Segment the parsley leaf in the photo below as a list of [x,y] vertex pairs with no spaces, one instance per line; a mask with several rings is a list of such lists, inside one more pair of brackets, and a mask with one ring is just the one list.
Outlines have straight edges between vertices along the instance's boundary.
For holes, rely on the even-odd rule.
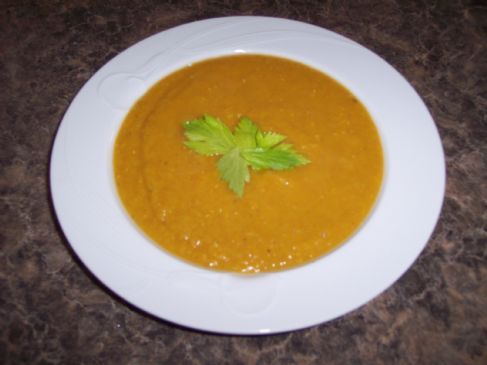
[[259,132],[258,128],[250,119],[246,117],[242,117],[239,122],[235,129],[234,135],[237,146],[241,148],[256,148],[257,145],[256,136]]
[[288,170],[298,166],[306,164],[310,162],[303,156],[295,152],[291,145],[285,144],[280,148],[281,144],[275,148],[258,148],[250,150],[245,150],[241,152],[246,161],[251,165],[254,170],[268,169],[279,170]]
[[256,142],[259,147],[265,148],[269,148],[274,146],[282,142],[286,137],[282,135],[272,132],[263,132],[259,131],[256,136]]
[[270,169],[275,170],[288,170],[298,166],[304,165],[310,162],[307,158],[296,152],[291,144],[281,142],[287,137],[273,132],[263,132],[247,117],[242,117],[237,125],[233,134],[227,126],[217,118],[206,114],[201,118],[185,122],[183,126],[185,135],[187,139],[184,144],[197,153],[208,156],[223,155],[216,164],[222,179],[227,182],[230,188],[239,197],[243,196],[245,183],[250,181],[249,166],[254,170]]
[[222,157],[218,162],[217,166],[223,180],[225,180],[229,185],[230,189],[236,193],[239,197],[243,197],[244,186],[246,182],[249,182],[250,178],[249,170],[247,164],[246,160],[241,156],[239,148],[234,148],[229,152]]
[[229,128],[217,118],[205,114],[202,118],[185,122],[184,127],[185,132],[184,133],[188,139],[185,143],[185,145],[200,154],[208,156],[223,154],[232,149],[235,145],[235,140]]

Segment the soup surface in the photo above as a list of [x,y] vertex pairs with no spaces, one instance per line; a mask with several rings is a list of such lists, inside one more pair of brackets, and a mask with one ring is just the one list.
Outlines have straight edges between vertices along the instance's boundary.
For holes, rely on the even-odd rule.
[[[261,55],[238,55],[205,60],[174,72],[157,83],[132,107],[119,132],[114,148],[114,174],[119,195],[129,215],[147,236],[170,253],[194,264],[213,269],[249,273],[273,271],[294,267],[311,261],[334,249],[352,235],[366,219],[379,193],[383,174],[383,156],[378,132],[366,109],[346,88],[323,73],[291,60]],[[215,115],[233,129],[241,116],[249,116],[263,131],[273,131],[287,136],[286,142],[293,144],[296,150],[311,160],[309,164],[287,171],[253,171],[242,198],[237,197],[220,177],[216,167],[217,157],[202,156],[185,147],[182,123],[205,114]]]

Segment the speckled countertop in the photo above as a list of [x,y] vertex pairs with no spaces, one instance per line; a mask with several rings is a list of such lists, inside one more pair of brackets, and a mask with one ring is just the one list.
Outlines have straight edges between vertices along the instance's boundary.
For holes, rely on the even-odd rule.
[[[487,9],[483,1],[210,1],[4,1],[0,3],[0,315],[0,364],[400,364],[487,364],[487,267],[486,263],[487,131]],[[363,307],[339,319],[303,331],[264,337],[217,336],[184,329],[146,315],[115,297],[97,282],[74,256],[56,222],[49,194],[48,163],[55,132],[67,107],[81,86],[106,62],[125,48],[154,33],[194,20],[227,15],[265,15],[301,20],[333,30],[361,43],[386,59],[410,81],[427,104],[438,127],[445,150],[448,176],[445,202],[440,220],[426,248],[414,265],[395,285]]]

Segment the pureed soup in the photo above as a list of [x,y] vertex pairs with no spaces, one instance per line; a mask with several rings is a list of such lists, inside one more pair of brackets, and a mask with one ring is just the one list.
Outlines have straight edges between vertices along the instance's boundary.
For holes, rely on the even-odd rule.
[[[211,269],[247,273],[275,271],[290,268],[312,261],[329,252],[348,239],[366,219],[378,195],[383,175],[383,154],[377,129],[364,106],[343,86],[328,76],[307,66],[287,59],[261,55],[239,55],[209,59],[183,68],[162,79],[137,101],[121,126],[114,148],[114,174],[119,195],[128,214],[147,236],[167,251],[191,263]],[[243,196],[239,197],[221,177],[216,166],[221,156],[208,157],[197,153],[185,145],[183,122],[200,117],[205,114],[216,116],[233,130],[242,116],[248,116],[262,131],[271,131],[287,136],[286,141],[311,162],[306,165],[283,171],[250,169],[250,181],[246,183]]]

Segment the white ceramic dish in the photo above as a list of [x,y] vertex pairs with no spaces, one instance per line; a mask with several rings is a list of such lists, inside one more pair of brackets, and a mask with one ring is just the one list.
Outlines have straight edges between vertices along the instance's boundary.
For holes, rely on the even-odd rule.
[[[268,334],[304,328],[336,318],[364,304],[386,289],[408,269],[425,246],[437,221],[443,200],[445,177],[444,159],[440,140],[433,121],[422,101],[404,78],[382,59],[362,46],[335,33],[307,24],[281,19],[258,17],[229,17],[205,20],[176,27],[143,40],[120,54],[98,71],[82,88],[67,111],[57,133],[51,159],[51,188],[55,209],[62,227],[73,249],[89,270],[111,290],[137,307],[157,317],[185,326],[212,332],[238,334]],[[345,85],[365,104],[375,121],[382,138],[386,160],[386,173],[381,196],[374,211],[358,233],[339,249],[315,262],[293,270],[247,277],[209,271],[192,266],[169,255],[147,240],[127,218],[117,197],[112,178],[112,147],[119,127],[131,105],[153,84],[168,73],[196,60],[239,52],[273,54],[297,60],[324,71]]]

